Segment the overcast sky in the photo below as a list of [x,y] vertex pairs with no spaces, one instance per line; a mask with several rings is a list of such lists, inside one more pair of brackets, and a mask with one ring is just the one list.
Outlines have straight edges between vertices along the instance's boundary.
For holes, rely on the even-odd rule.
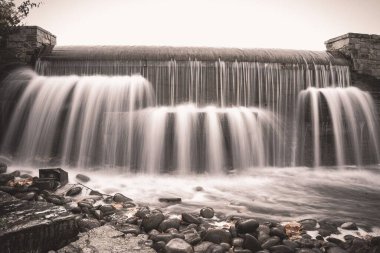
[[26,25],[38,25],[48,30],[57,36],[58,45],[158,45],[181,46],[235,47],[248,48],[276,48],[324,50],[324,41],[349,32],[380,34],[380,0],[43,0],[43,4],[40,8],[32,10],[26,21]]

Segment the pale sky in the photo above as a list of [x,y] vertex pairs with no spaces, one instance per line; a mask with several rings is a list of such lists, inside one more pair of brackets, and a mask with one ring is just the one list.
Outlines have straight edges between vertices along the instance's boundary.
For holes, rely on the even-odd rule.
[[33,9],[26,21],[26,25],[37,25],[51,32],[57,36],[58,45],[151,45],[184,46],[228,47],[249,48],[275,48],[321,50],[325,50],[324,41],[349,32],[380,34],[380,0],[43,0],[43,5],[37,9]]

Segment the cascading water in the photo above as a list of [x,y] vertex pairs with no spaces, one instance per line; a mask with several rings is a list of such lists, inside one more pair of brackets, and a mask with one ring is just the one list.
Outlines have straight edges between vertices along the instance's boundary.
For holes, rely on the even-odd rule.
[[[123,192],[143,203],[159,206],[154,200],[157,196],[181,197],[183,203],[167,207],[169,211],[194,210],[207,204],[224,213],[239,215],[243,212],[247,215],[270,219],[309,218],[360,219],[361,224],[372,225],[380,221],[378,211],[379,174],[376,166],[365,166],[366,170],[344,169],[345,165],[379,164],[378,128],[375,110],[369,94],[351,87],[348,62],[324,52],[273,50],[252,50],[197,48],[109,47],[56,47],[51,54],[38,60],[36,67],[37,74],[26,71],[20,71],[6,80],[6,96],[17,102],[13,110],[10,105],[7,129],[1,139],[1,154],[12,157],[18,167],[21,163],[26,167],[37,164],[43,166],[60,165],[90,174],[92,179],[87,185],[107,193]],[[92,174],[88,168],[101,169]],[[301,166],[321,167],[315,170]],[[111,173],[113,167],[117,170],[117,176]],[[120,172],[134,172],[123,176]],[[205,175],[191,175],[200,172]]]

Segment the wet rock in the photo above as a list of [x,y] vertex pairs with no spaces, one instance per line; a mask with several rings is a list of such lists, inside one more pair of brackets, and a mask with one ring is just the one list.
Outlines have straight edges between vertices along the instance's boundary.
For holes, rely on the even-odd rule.
[[2,162],[0,162],[0,174],[8,172],[7,171],[7,164],[6,164]]
[[9,174],[15,177],[20,177],[21,173],[19,170],[16,170],[10,173]]
[[257,238],[260,243],[262,243],[271,237],[270,236],[270,235],[262,231],[260,231]]
[[298,249],[297,253],[317,253],[314,249],[308,248],[303,248],[299,250]]
[[305,231],[309,231],[316,230],[317,222],[315,219],[305,219],[298,222],[300,223],[303,230]]
[[99,209],[103,214],[105,216],[111,215],[115,213],[115,210],[114,206],[110,205],[102,205]]
[[80,232],[86,232],[90,230],[101,226],[101,224],[97,219],[89,218],[85,218],[83,219],[79,219],[78,222],[78,227]]
[[57,205],[61,205],[65,204],[65,199],[63,197],[56,195],[52,195],[54,194],[47,196],[46,198],[47,202],[53,203],[53,204]]
[[286,235],[284,227],[280,226],[276,227],[272,227],[270,231],[270,235],[273,236],[277,236],[281,238],[282,239],[286,238]]
[[244,245],[243,243],[243,248],[251,250],[252,252],[256,252],[262,249],[261,245],[260,244],[257,239],[253,236],[247,233],[246,235],[245,233]]
[[298,247],[298,244],[295,242],[291,240],[283,240],[282,243],[287,246],[294,250]]
[[113,201],[118,202],[116,203],[121,203],[132,202],[133,200],[127,197],[120,193],[116,193],[113,197]]
[[337,238],[331,237],[327,238],[327,241],[331,242],[335,244],[340,247],[343,247],[344,246],[344,242],[341,240]]
[[158,241],[160,242],[156,242],[153,244],[153,248],[156,252],[161,253],[165,253],[165,249],[166,243],[163,241]]
[[371,246],[380,246],[380,236],[375,236],[377,237],[373,237],[370,242]]
[[15,176],[10,174],[0,174],[0,186],[3,185],[5,185],[10,181],[15,179]]
[[200,243],[195,246],[194,247],[194,253],[206,253],[209,247],[210,247],[215,244],[213,243],[208,241],[204,241]]
[[94,196],[98,196],[102,197],[104,195],[98,191],[92,190],[91,190],[89,194],[89,195]]
[[329,236],[332,234],[337,234],[341,233],[337,230],[337,226],[334,224],[327,221],[322,221],[324,222],[320,222],[320,228],[318,230],[319,234],[324,237]]
[[151,234],[149,238],[154,242],[163,241],[166,243],[167,243],[175,237],[171,234],[167,233],[159,233],[157,234]]
[[188,213],[182,213],[182,220],[187,223],[197,224],[197,225],[201,224],[201,220],[193,215]]
[[212,245],[207,249],[206,253],[224,253],[226,252],[225,248],[224,248],[220,245]]
[[360,238],[354,238],[352,241],[350,246],[348,247],[346,247],[346,245],[342,246],[338,245],[341,246],[339,247],[346,248],[348,252],[360,253],[364,253],[369,251],[370,249],[369,243],[366,241]]
[[348,253],[347,251],[339,247],[330,247],[332,248],[328,248],[326,252],[329,253]]
[[88,202],[90,201],[83,200],[79,202],[78,201],[78,205],[81,209],[85,208],[92,209],[94,208],[92,203]]
[[132,224],[137,225],[139,219],[138,218],[138,217],[133,216],[128,218],[127,218],[125,222],[129,224]]
[[243,247],[244,239],[239,237],[235,238],[233,238],[232,243],[232,244],[236,249],[236,247],[238,248]]
[[295,251],[289,247],[285,245],[277,245],[272,247],[271,246],[270,251],[272,253],[292,253]]
[[33,178],[33,183],[31,184],[35,187],[36,187],[41,190],[48,190],[53,191],[58,188],[59,184],[59,182],[54,179],[50,178]]
[[352,222],[345,222],[347,223],[343,223],[341,226],[342,229],[351,230],[356,230],[358,229],[356,223]]
[[[232,251],[235,253],[252,253],[252,251],[248,249],[238,248],[236,248]],[[255,253],[269,253],[271,252],[264,250],[266,251],[258,251]]]
[[202,216],[204,218],[212,218],[214,216],[214,212],[213,208],[209,207],[205,207],[201,209],[200,212],[200,216]]
[[261,247],[264,249],[268,249],[271,248],[271,247],[276,245],[281,241],[279,237],[278,236],[274,236],[269,238],[263,243],[262,243]]
[[262,224],[257,228],[258,233],[259,232],[262,232],[269,235],[270,231],[270,227],[266,225]]
[[149,213],[150,215],[150,211],[149,207],[140,207],[135,214],[135,216],[142,219],[146,217]]
[[50,250],[60,248],[74,240],[79,232],[76,224],[75,217],[62,208],[49,203],[45,203],[34,201],[23,201],[15,198],[8,194],[0,192],[0,221],[1,225],[0,234],[0,252],[47,252]]
[[27,174],[24,174],[20,175],[20,178],[25,179],[32,179],[33,177],[31,175]]
[[230,243],[231,239],[231,234],[227,231],[223,229],[208,229],[203,240],[215,243],[215,244],[226,243]]
[[102,210],[93,210],[92,213],[96,219],[100,220],[104,219],[102,218],[104,217],[102,212],[100,211]]
[[170,228],[172,228],[179,229],[180,225],[180,220],[176,218],[171,218],[173,219],[167,219],[161,222],[161,224],[159,226],[160,231],[165,232]]
[[143,226],[145,231],[148,232],[153,229],[157,229],[160,224],[165,218],[163,214],[161,212],[157,211],[152,211],[151,213],[146,215],[143,219],[142,222],[142,226]]
[[81,193],[82,192],[82,188],[78,186],[74,186],[76,187],[73,187],[67,191],[66,196],[75,196]]
[[257,232],[256,231],[259,226],[259,224],[256,220],[252,219],[248,219],[246,220],[238,221],[235,225],[238,233],[241,234]]
[[76,180],[77,179],[80,181],[85,183],[90,181],[90,178],[88,176],[81,174],[77,174],[76,176]]
[[171,197],[165,197],[163,198],[159,198],[158,200],[159,202],[168,203],[179,203],[183,200],[181,198]]
[[154,249],[150,248],[151,247],[145,245],[146,240],[142,235],[136,236],[138,237],[125,235],[111,226],[105,225],[100,227],[93,229],[82,235],[79,240],[76,241],[59,250],[58,249],[58,253],[79,252],[86,252],[90,253],[101,252],[124,253],[124,252],[133,253],[155,253]]
[[166,252],[167,253],[193,253],[194,251],[191,245],[189,244],[185,241],[181,239],[177,238],[175,238],[168,242],[165,248]]
[[301,239],[294,241],[298,243],[301,248],[313,248],[314,246],[314,241],[311,239],[307,239],[301,238]]
[[189,244],[194,245],[198,244],[201,240],[201,239],[200,235],[196,232],[192,232],[190,233],[184,233],[184,240],[189,243]]
[[18,193],[14,195],[17,198],[21,200],[32,200],[36,198],[36,193],[34,192],[21,192],[23,193]]
[[200,192],[200,191],[204,191],[203,187],[199,186],[196,186],[194,189],[195,191]]

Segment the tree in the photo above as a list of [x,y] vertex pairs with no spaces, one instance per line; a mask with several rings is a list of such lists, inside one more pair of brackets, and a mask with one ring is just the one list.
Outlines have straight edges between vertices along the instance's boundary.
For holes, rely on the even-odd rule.
[[36,2],[29,0],[23,1],[18,7],[13,0],[0,0],[0,39],[4,39],[11,33],[16,30],[21,25],[23,20],[29,15],[31,9],[36,8],[40,6],[41,2]]

